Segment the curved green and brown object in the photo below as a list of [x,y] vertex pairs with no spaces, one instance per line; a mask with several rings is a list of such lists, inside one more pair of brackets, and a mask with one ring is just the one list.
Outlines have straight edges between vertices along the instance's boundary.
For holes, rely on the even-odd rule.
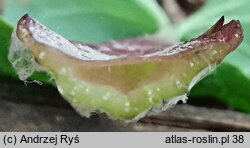
[[25,14],[19,21],[16,30],[13,34],[12,43],[9,54],[9,59],[22,80],[26,79],[36,70],[45,70],[51,74],[61,94],[79,113],[85,116],[89,116],[94,111],[104,112],[114,119],[119,119],[129,121],[138,119],[149,113],[164,110],[180,100],[186,101],[186,96],[192,87],[220,63],[226,55],[233,51],[243,41],[243,32],[239,21],[233,21],[223,26],[224,16],[210,29],[199,37],[175,46],[171,46],[161,40],[153,38],[144,38],[130,39],[122,41],[112,41],[108,43],[98,44],[87,44],[70,41],[50,30]]

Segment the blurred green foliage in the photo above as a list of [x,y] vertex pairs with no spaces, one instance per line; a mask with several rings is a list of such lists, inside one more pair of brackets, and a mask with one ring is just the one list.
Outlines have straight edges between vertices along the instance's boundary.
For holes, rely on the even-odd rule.
[[40,22],[69,39],[85,42],[101,42],[114,39],[125,39],[125,38],[154,33],[161,27],[163,20],[158,18],[162,18],[163,14],[156,4],[153,0],[141,1],[143,0],[31,0],[27,1],[21,0],[7,0],[4,15],[5,19],[12,24],[15,25],[20,18],[27,12],[31,17],[39,19]]

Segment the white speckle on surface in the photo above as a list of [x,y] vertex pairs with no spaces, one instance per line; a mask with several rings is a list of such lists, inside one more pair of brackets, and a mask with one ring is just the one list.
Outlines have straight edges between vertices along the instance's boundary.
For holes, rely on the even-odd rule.
[[29,22],[30,26],[31,25],[35,22],[34,21],[30,19]]
[[75,85],[73,88],[74,91],[78,90],[79,87]]
[[237,34],[233,35],[237,38],[239,38],[239,35]]
[[128,107],[129,105],[130,107],[130,102],[127,101],[124,105]]
[[149,102],[153,103],[153,96],[149,96],[151,97],[148,97]]
[[194,63],[192,62],[189,63],[190,67],[194,67]]
[[212,55],[216,55],[218,52],[215,50],[213,50],[212,53]]
[[236,24],[236,25],[239,29],[241,27],[239,23]]
[[103,100],[107,101],[108,100],[109,100],[110,93],[109,92],[107,93],[103,96]]
[[60,69],[59,73],[62,74],[60,75],[66,74],[66,68],[61,68],[63,69]]
[[88,92],[90,91],[89,88],[86,88],[85,91]]
[[178,79],[176,82],[177,87],[180,88],[182,87],[182,85],[180,81]]
[[22,38],[24,38],[29,34],[27,30],[28,29],[23,28],[20,26],[19,25],[19,30],[21,30],[22,34]]
[[152,93],[152,90],[148,90],[147,93],[149,96],[152,95],[153,91]]
[[41,52],[40,52],[38,56],[39,58],[40,59],[44,59],[45,55],[45,52],[43,51]]
[[160,89],[158,86],[156,89],[159,93]]
[[221,42],[225,42],[225,37],[223,37],[221,38],[217,39]]
[[19,23],[24,24],[27,22],[25,19],[24,19]]
[[149,102],[153,103],[151,102],[153,102],[154,95],[152,90],[148,89],[147,92]]

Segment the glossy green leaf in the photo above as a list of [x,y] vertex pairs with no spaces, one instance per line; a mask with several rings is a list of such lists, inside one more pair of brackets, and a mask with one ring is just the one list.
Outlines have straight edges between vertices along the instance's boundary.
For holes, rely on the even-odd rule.
[[250,112],[250,97],[249,93],[250,87],[250,18],[250,12],[249,14],[250,6],[248,0],[227,0],[221,1],[213,0],[209,0],[205,6],[201,10],[197,12],[189,18],[184,23],[179,26],[178,31],[183,40],[190,38],[195,35],[199,34],[205,28],[212,24],[210,20],[215,20],[223,15],[228,19],[239,19],[243,25],[244,31],[244,40],[240,47],[234,53],[227,57],[217,70],[211,75],[205,79],[200,82],[191,92],[191,96],[209,96],[218,98],[222,100],[234,108],[241,111]]

